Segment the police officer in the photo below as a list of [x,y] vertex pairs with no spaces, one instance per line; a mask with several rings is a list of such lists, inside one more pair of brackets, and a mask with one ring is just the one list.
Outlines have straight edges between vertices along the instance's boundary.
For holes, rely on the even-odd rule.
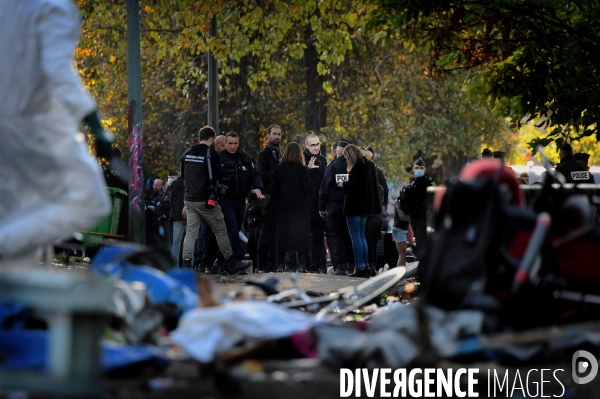
[[[271,125],[267,130],[267,143],[265,148],[261,150],[258,156],[258,168],[263,185],[263,193],[270,195],[273,176],[273,171],[280,162],[282,155],[280,144],[282,136],[282,130],[280,126],[276,125]],[[259,238],[258,257],[259,262],[258,273],[266,273],[276,270],[276,226],[275,213],[270,203],[271,210],[269,218],[263,221]]]
[[[215,150],[210,148],[214,141],[216,134],[215,130],[208,125],[200,129],[198,136],[198,143],[189,148],[183,155],[182,160],[181,174],[185,187],[185,194],[184,201],[187,218],[187,230],[183,248],[184,267],[191,268],[194,246],[198,233],[200,222],[203,218],[209,224],[216,237],[219,248],[225,259],[224,272],[234,274],[251,266],[251,264],[236,259],[232,251],[220,205],[212,201],[211,188],[216,186],[216,180],[223,177],[223,171],[219,154]],[[208,161],[212,170],[213,182],[209,177]]]
[[[220,182],[228,187],[224,197],[220,202],[232,250],[236,258],[240,260],[244,258],[245,254],[240,242],[239,233],[243,223],[246,198],[251,190],[258,198],[264,198],[262,191],[263,185],[259,173],[250,157],[243,151],[239,149],[239,137],[237,133],[230,132],[226,134],[225,148],[220,154],[224,175]],[[221,256],[219,253],[216,258],[220,261]]]
[[594,180],[590,178],[590,174],[587,167],[582,165],[574,159],[573,150],[570,144],[564,144],[559,151],[561,161],[556,167],[556,171],[560,172],[565,178],[568,183],[580,184],[581,183],[593,184]]
[[337,158],[329,164],[325,172],[319,192],[319,212],[322,217],[326,216],[333,246],[332,257],[332,265],[337,266],[334,272],[335,275],[346,275],[348,271],[348,265],[354,263],[354,256],[350,237],[345,215],[343,215],[343,208],[345,192],[340,183],[346,181],[348,176],[347,166],[347,162],[345,158],[342,154],[345,147],[351,142],[343,139],[339,141],[336,149],[337,153]]
[[[582,165],[589,171],[590,168],[589,168],[588,164],[590,156],[590,154],[586,153],[577,153],[575,154],[574,155],[574,159]],[[592,184],[595,184],[595,179],[594,175],[590,172],[590,177],[592,181]]]
[[425,175],[426,167],[423,158],[419,158],[413,162],[412,170],[413,176],[409,185],[410,189],[407,191],[410,224],[417,240],[417,256],[420,258],[425,255],[427,247],[427,187],[436,185],[431,178]]
[[[321,272],[326,274],[325,259],[325,250],[324,241],[326,221],[319,213],[319,189],[314,189],[309,197],[310,209],[311,249],[311,263],[308,269],[309,272],[316,273]],[[310,134],[306,136],[304,152],[305,162],[308,168],[313,187],[320,188],[327,165],[327,159],[320,153],[321,145],[319,137],[313,134]]]

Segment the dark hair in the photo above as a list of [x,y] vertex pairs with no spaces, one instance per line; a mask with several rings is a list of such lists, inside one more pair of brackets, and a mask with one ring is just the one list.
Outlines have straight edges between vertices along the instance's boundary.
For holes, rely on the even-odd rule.
[[299,163],[305,166],[305,159],[301,147],[298,143],[294,142],[289,142],[286,146],[283,152],[283,157],[282,155],[281,163]]
[[375,156],[375,151],[373,147],[371,146],[369,146],[365,149],[372,153],[373,156]]
[[335,150],[336,150],[338,146],[338,142],[336,140],[332,145],[332,149]]
[[198,137],[200,141],[205,141],[216,136],[216,132],[213,127],[206,125],[199,130]]
[[275,128],[280,128],[278,129],[282,130],[280,126],[275,124],[270,125],[267,129],[267,134],[270,134],[272,129]]
[[571,145],[569,144],[564,144],[560,149],[560,156],[562,157],[569,156],[573,156],[573,149]]
[[111,155],[120,159],[122,158],[122,153],[120,149],[116,147],[113,147],[111,150]]
[[231,137],[240,139],[239,138],[239,135],[235,132],[233,131],[229,131],[231,132],[228,132],[225,136],[227,140],[227,137]]

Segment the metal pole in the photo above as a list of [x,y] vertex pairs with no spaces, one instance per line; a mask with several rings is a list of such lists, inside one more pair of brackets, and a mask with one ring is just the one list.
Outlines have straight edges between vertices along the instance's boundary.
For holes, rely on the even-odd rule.
[[[211,50],[208,53],[208,78],[209,82],[208,101],[208,125],[213,127],[218,135],[219,133],[219,123],[218,100],[218,63]],[[217,38],[217,17],[215,13],[212,19],[209,33],[211,37]]]
[[129,104],[128,117],[128,123],[130,158],[129,162],[132,172],[129,184],[129,240],[142,245],[146,243],[145,228],[145,213],[143,163],[143,137],[141,85],[140,43],[139,20],[139,0],[127,0],[127,50],[128,58],[127,62],[128,78],[128,100]]

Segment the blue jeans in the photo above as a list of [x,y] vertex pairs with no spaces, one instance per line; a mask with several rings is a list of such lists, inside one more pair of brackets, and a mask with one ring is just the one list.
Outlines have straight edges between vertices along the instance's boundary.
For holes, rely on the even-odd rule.
[[176,264],[179,264],[179,259],[180,251],[184,233],[186,229],[186,221],[173,221],[173,242],[171,250],[171,257],[175,260]]
[[229,239],[233,253],[237,259],[244,259],[245,253],[241,245],[239,237],[239,233],[241,229],[243,221],[245,204],[245,199],[238,200],[223,199],[220,202]]
[[355,269],[362,269],[368,266],[368,246],[365,234],[365,229],[367,218],[367,216],[357,216],[347,215],[346,219],[352,244],[355,260]]

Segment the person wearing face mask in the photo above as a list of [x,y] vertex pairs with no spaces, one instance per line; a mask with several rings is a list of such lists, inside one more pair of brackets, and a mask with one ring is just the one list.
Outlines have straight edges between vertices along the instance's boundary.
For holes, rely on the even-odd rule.
[[427,187],[436,186],[431,178],[425,175],[426,169],[424,160],[419,158],[413,162],[412,172],[413,176],[408,186],[407,195],[410,223],[417,241],[416,247],[417,255],[420,258],[425,255],[427,242]]

